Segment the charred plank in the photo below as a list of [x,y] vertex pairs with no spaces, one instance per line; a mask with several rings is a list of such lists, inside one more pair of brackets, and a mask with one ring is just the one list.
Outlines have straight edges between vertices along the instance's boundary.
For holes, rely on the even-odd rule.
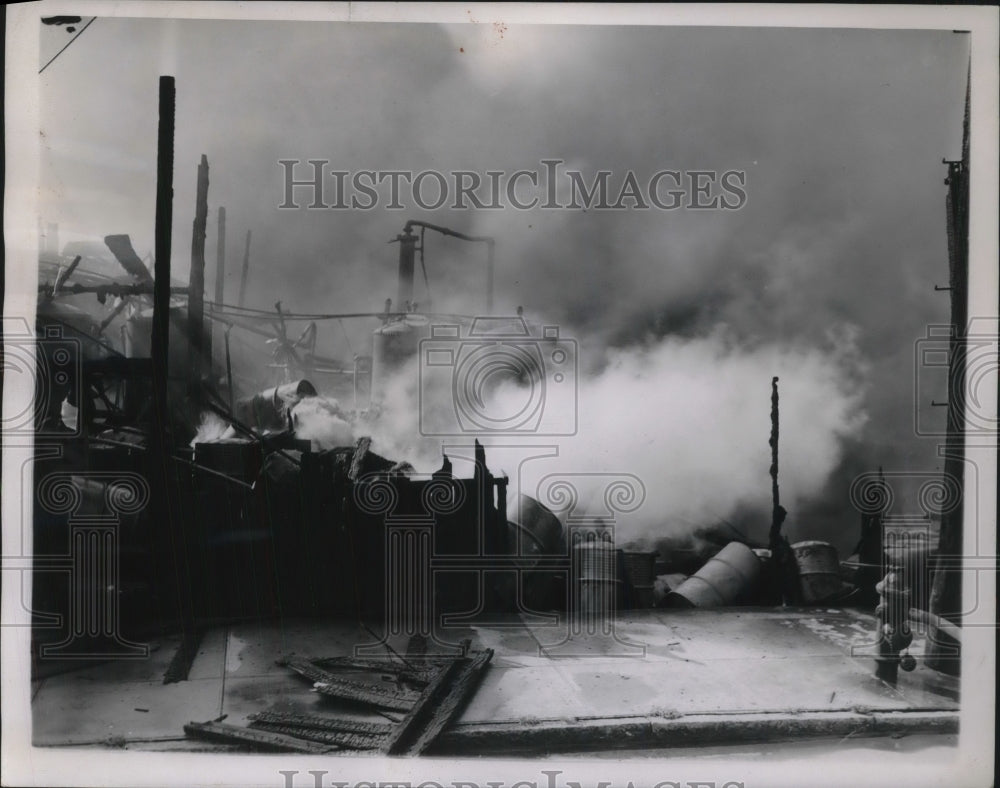
[[333,749],[330,745],[267,731],[250,729],[216,722],[201,723],[191,722],[183,726],[185,733],[190,736],[215,741],[246,745],[262,749],[313,754],[322,754]]
[[410,690],[385,687],[344,679],[318,667],[307,660],[293,657],[278,661],[314,683],[314,688],[321,694],[377,707],[404,711],[408,711],[420,696],[419,693]]
[[460,658],[441,668],[439,674],[425,689],[416,704],[385,741],[381,752],[391,755],[416,755],[424,752],[454,719],[471,696],[494,654],[491,648],[464,658]]
[[328,731],[363,734],[376,737],[388,735],[393,727],[390,723],[355,720],[343,718],[270,711],[265,711],[249,715],[249,719],[253,722],[265,723]]
[[313,728],[260,721],[255,721],[250,724],[252,729],[278,734],[329,745],[337,748],[355,750],[374,750],[380,748],[386,736],[376,736],[350,732],[322,730]]

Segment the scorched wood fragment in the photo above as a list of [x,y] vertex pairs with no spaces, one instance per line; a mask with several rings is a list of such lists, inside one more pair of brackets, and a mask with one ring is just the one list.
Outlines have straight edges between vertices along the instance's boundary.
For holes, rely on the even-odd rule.
[[411,660],[409,665],[383,659],[371,658],[339,657],[331,657],[309,660],[314,664],[323,668],[337,668],[361,670],[395,675],[403,680],[422,684],[426,684],[438,674],[437,666],[451,660],[451,658],[444,658],[431,660],[419,658],[415,660]]
[[426,750],[458,714],[464,704],[472,695],[494,653],[491,648],[469,656],[457,659],[440,669],[440,673],[425,689],[412,709],[389,736],[382,747],[382,752],[391,755],[418,755]]
[[279,734],[330,745],[340,748],[355,750],[374,750],[380,748],[386,736],[376,736],[347,732],[341,732],[259,721],[255,721],[250,724],[253,729]]
[[239,727],[216,722],[202,723],[191,722],[183,726],[185,733],[193,737],[223,742],[248,745],[265,749],[313,754],[320,754],[328,752],[333,748],[329,745],[266,731]]
[[314,688],[322,694],[378,707],[403,711],[408,711],[420,696],[419,693],[409,690],[385,687],[343,679],[316,666],[306,660],[294,658],[278,661],[315,683]]
[[371,736],[385,736],[391,732],[393,725],[385,722],[373,722],[322,716],[270,711],[266,711],[249,715],[249,719],[254,722],[266,723],[330,731],[365,734]]

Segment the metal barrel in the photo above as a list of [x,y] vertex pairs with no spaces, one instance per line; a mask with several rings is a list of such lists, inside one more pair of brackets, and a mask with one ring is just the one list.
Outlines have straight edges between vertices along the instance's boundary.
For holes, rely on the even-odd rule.
[[819,603],[837,596],[842,590],[839,560],[836,549],[829,543],[821,541],[804,541],[790,545],[798,566],[800,586],[803,603],[808,604]]
[[655,564],[658,553],[650,551],[627,551],[623,553],[626,578],[634,587],[652,587],[655,580]]
[[668,595],[664,601],[666,605],[680,607],[709,607],[730,605],[748,593],[756,583],[761,573],[761,564],[759,559],[749,547],[739,542],[730,542],[702,567]]

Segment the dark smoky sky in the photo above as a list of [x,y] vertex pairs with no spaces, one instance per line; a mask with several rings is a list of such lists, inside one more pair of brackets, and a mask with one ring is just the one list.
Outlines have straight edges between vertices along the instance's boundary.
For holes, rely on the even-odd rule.
[[[210,210],[227,207],[228,300],[233,301],[245,232],[254,231],[249,304],[269,308],[276,299],[296,311],[374,311],[396,293],[396,247],[388,244],[409,217],[497,238],[497,307],[550,321],[581,341],[581,366],[596,374],[620,348],[651,347],[666,337],[697,340],[722,330],[751,357],[766,345],[838,356],[844,386],[858,393],[867,422],[844,439],[839,459],[831,460],[826,488],[807,507],[818,523],[853,517],[840,505],[853,474],[877,466],[935,472],[935,441],[913,437],[913,401],[944,395],[930,383],[914,397],[914,344],[931,325],[948,319],[948,296],[932,288],[948,280],[942,158],[959,158],[968,54],[968,36],[939,31],[238,22],[100,18],[41,77],[41,215],[60,224],[61,241],[129,232],[141,256],[153,246],[158,75],[173,74],[177,81],[173,275],[187,275],[197,162],[203,152],[211,163]],[[656,170],[745,170],[747,203],[738,211],[420,210],[403,190],[407,210],[278,210],[284,185],[278,159],[329,159],[334,170],[537,170],[542,158],[557,158],[588,176],[610,169],[613,192],[631,168],[643,184]],[[485,249],[428,234],[427,263],[435,307],[470,313],[482,308]],[[745,396],[759,399],[760,423],[745,427],[766,453],[770,369]],[[348,355],[340,326],[330,322],[319,329],[329,355]],[[207,282],[214,281],[215,227],[209,222]],[[353,350],[362,348],[370,323],[349,327]],[[49,37],[63,31],[42,30],[42,57]],[[426,299],[418,274],[417,299]]]

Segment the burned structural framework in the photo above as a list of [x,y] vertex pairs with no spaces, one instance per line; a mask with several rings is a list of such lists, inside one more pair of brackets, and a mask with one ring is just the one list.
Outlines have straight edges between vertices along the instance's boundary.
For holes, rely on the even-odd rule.
[[[291,381],[245,397],[237,397],[228,336],[234,324],[221,307],[222,275],[217,269],[216,302],[204,302],[205,254],[209,164],[203,155],[198,168],[190,279],[186,287],[171,282],[174,96],[173,78],[161,77],[155,260],[152,276],[126,235],[108,235],[104,242],[127,277],[101,275],[55,256],[43,257],[37,330],[43,342],[45,405],[38,413],[37,434],[57,451],[40,450],[36,457],[34,608],[64,614],[61,629],[37,619],[35,656],[128,654],[153,632],[179,627],[192,642],[208,623],[249,617],[327,614],[372,619],[391,614],[388,625],[413,634],[430,632],[430,615],[467,612],[472,599],[484,610],[513,610],[517,590],[502,568],[514,565],[518,526],[507,521],[507,479],[490,474],[483,448],[475,443],[473,478],[456,479],[446,456],[439,471],[421,478],[408,465],[378,456],[365,436],[322,451],[295,436],[291,423],[292,406],[319,393],[309,380]],[[282,356],[285,374],[316,369],[314,325],[298,342],[289,341],[279,302],[273,340]],[[225,438],[199,441],[196,428],[206,414],[215,414],[229,426]],[[563,549],[558,521],[535,516],[545,549]],[[431,578],[426,566],[473,554],[482,559]],[[559,596],[555,581],[526,579],[544,607]],[[111,314],[98,323],[86,310],[94,297],[101,305],[118,298]],[[392,363],[395,345],[384,342],[378,359],[383,366]],[[249,232],[239,295],[242,301],[249,264]],[[388,580],[397,573],[418,580],[402,588]],[[79,572],[65,571],[67,543]],[[358,369],[344,373],[357,395]],[[224,243],[220,238],[217,265],[224,266]],[[370,358],[361,357],[362,372],[372,373]],[[115,526],[95,531],[94,522]],[[60,365],[79,371],[62,375]],[[75,413],[63,421],[67,404]]]
[[[645,646],[618,637],[619,610],[634,614],[635,633],[652,622],[664,631],[646,688],[627,696],[646,703],[665,685],[663,666],[719,692],[737,671],[709,660],[678,658],[688,640],[674,629],[712,637],[780,639],[778,665],[789,655],[842,654],[845,645],[869,648],[864,660],[840,667],[900,687],[915,667],[908,624],[915,612],[932,622],[930,645],[959,643],[957,573],[937,572],[930,611],[911,610],[906,579],[887,562],[880,508],[863,517],[857,560],[842,562],[827,541],[788,542],[779,491],[779,378],[770,381],[771,526],[768,543],[755,543],[730,523],[700,526],[685,543],[665,533],[658,542],[617,545],[604,520],[558,516],[490,470],[484,445],[454,446],[434,472],[422,474],[369,438],[390,382],[411,369],[434,318],[445,317],[472,337],[474,318],[419,311],[413,297],[416,263],[424,269],[425,231],[486,246],[485,324],[496,321],[492,342],[516,324],[531,338],[524,316],[493,316],[494,240],[410,219],[399,236],[399,301],[380,312],[326,317],[375,319],[370,351],[345,364],[316,354],[316,317],[246,307],[251,235],[247,230],[237,304],[225,304],[225,208],[219,208],[214,298],[205,300],[205,248],[210,172],[207,156],[197,162],[190,279],[186,284],[171,280],[175,87],[173,77],[160,77],[154,272],[123,233],[104,236],[109,268],[98,270],[103,248],[65,257],[48,248],[41,256],[37,332],[40,360],[35,429],[32,658],[35,678],[59,661],[148,657],[147,643],[169,637],[179,641],[162,678],[165,684],[187,679],[204,632],[244,622],[322,621],[373,636],[363,656],[327,639],[330,653],[285,653],[277,663],[293,686],[308,682],[316,696],[352,705],[352,714],[323,713],[323,705],[269,704],[245,716],[245,726],[211,715],[175,724],[176,734],[229,747],[314,753],[337,751],[419,754],[437,747],[536,747],[534,713],[499,721],[478,717],[461,732],[452,727],[513,627],[523,634],[510,653],[531,656],[531,667],[558,674],[553,658],[645,654]],[[572,749],[598,735],[601,746],[674,745],[685,736],[770,736],[777,711],[787,716],[776,736],[799,725],[829,736],[833,726],[897,724],[863,717],[851,692],[843,708],[828,707],[842,687],[824,688],[818,713],[841,716],[802,723],[800,697],[791,710],[761,699],[748,720],[730,729],[733,710],[707,702],[709,711],[729,715],[724,723],[703,720],[706,708],[657,706],[646,721],[621,723],[631,710],[615,705],[626,691],[593,694],[612,699],[601,724],[548,720],[549,741]],[[949,237],[955,326],[963,327],[967,272],[968,118],[962,161],[949,163]],[[940,697],[923,694],[911,703],[915,715],[933,701],[933,714],[909,724],[951,731],[958,718]],[[950,406],[946,473],[961,474],[961,410]],[[234,352],[234,330],[273,351],[256,369]],[[942,523],[940,555],[957,555],[961,543],[960,510]],[[458,645],[438,635],[448,619],[479,633]],[[925,659],[936,672],[955,672],[957,648]],[[321,441],[299,427],[309,413],[319,413],[328,429]],[[540,624],[548,619],[565,626],[565,639],[549,644]],[[960,332],[956,334],[951,387],[961,386]],[[815,669],[806,667],[796,692],[813,692]],[[807,641],[809,627],[841,638],[827,643]],[[463,479],[452,469],[461,452],[472,473]],[[308,324],[297,340],[288,333],[297,320]],[[642,673],[626,673],[630,688],[642,684]]]

